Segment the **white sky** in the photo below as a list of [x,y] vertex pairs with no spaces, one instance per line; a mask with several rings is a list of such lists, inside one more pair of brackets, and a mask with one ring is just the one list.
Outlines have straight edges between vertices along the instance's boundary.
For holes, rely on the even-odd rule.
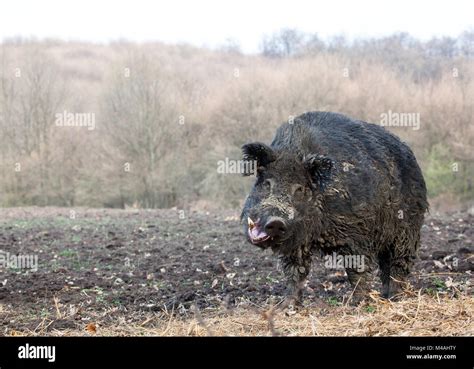
[[133,41],[146,41],[157,40],[169,43],[185,42],[200,46],[216,47],[229,38],[237,40],[245,52],[256,52],[263,36],[285,27],[296,28],[311,33],[316,32],[324,38],[343,33],[350,39],[367,36],[381,36],[401,31],[407,32],[422,39],[443,35],[456,36],[465,29],[474,28],[474,0],[427,1],[401,0],[349,0],[345,1],[337,0],[314,1],[298,0],[178,0],[172,1],[116,0],[0,0],[0,39],[16,36],[43,38],[49,37],[70,40],[105,42],[122,38]]

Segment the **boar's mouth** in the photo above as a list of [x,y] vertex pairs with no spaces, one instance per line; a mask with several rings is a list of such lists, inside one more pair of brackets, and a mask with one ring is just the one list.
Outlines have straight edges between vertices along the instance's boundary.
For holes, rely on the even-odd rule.
[[260,244],[270,239],[270,237],[265,231],[260,229],[258,225],[258,220],[256,223],[249,217],[247,218],[248,224],[248,235],[251,242],[252,243],[256,245]]
[[260,247],[263,247],[263,244],[270,246],[268,241],[273,241],[277,244],[281,243],[283,240],[278,236],[273,237],[272,235],[267,233],[259,224],[259,221],[253,222],[249,216],[248,219],[248,227],[247,232],[249,239],[251,243]]
[[256,227],[252,228],[254,229],[248,229],[248,233],[251,243],[256,244],[260,244],[270,239],[270,236],[264,231],[260,230]]

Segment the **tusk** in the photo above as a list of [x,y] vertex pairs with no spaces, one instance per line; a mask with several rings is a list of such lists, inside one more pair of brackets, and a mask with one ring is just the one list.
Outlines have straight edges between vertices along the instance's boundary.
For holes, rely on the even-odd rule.
[[252,221],[250,217],[248,217],[248,225],[250,230],[252,230],[255,226],[254,222]]

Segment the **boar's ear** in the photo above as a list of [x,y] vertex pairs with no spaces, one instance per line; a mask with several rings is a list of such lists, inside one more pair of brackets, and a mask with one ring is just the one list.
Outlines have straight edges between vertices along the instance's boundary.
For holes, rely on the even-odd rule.
[[304,166],[309,172],[313,182],[313,186],[323,191],[329,182],[333,165],[333,161],[329,158],[322,155],[311,154],[304,157],[303,162]]
[[[276,159],[276,155],[272,148],[263,143],[257,142],[249,143],[242,146],[243,161],[256,161],[257,166],[256,170],[260,167],[265,167]],[[254,174],[253,171],[249,171],[243,174],[246,175],[250,175]]]

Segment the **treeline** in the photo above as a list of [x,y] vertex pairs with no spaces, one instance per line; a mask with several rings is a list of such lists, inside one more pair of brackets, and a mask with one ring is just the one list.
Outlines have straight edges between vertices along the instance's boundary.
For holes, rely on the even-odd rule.
[[[261,45],[261,53],[265,56],[278,58],[303,56],[314,53],[319,53],[323,51],[357,53],[366,53],[375,54],[383,58],[398,53],[403,53],[410,50],[410,54],[420,57],[429,57],[452,58],[461,56],[466,57],[474,57],[474,30],[467,30],[463,32],[456,38],[446,36],[433,38],[427,41],[418,40],[407,33],[397,33],[386,37],[349,40],[343,35],[335,36],[328,40],[323,40],[316,34],[310,34],[287,28],[263,38]],[[229,48],[239,52],[239,45],[231,41]]]
[[380,39],[348,41],[340,37],[324,42],[314,35],[306,35],[294,30],[283,30],[264,39],[260,55],[243,55],[236,43],[230,43],[217,50],[201,49],[185,45],[165,45],[158,43],[135,44],[124,41],[103,45],[55,41],[7,40],[0,47],[0,206],[41,205],[112,207],[188,207],[201,206],[238,207],[245,196],[251,180],[235,174],[222,174],[217,171],[217,162],[226,158],[239,159],[241,145],[250,140],[271,141],[276,126],[308,110],[337,111],[363,120],[379,123],[384,114],[409,114],[419,118],[418,126],[388,127],[412,146],[423,167],[431,198],[447,197],[465,202],[473,199],[474,77],[474,32],[464,32],[458,39],[444,38],[421,42],[403,33]]

